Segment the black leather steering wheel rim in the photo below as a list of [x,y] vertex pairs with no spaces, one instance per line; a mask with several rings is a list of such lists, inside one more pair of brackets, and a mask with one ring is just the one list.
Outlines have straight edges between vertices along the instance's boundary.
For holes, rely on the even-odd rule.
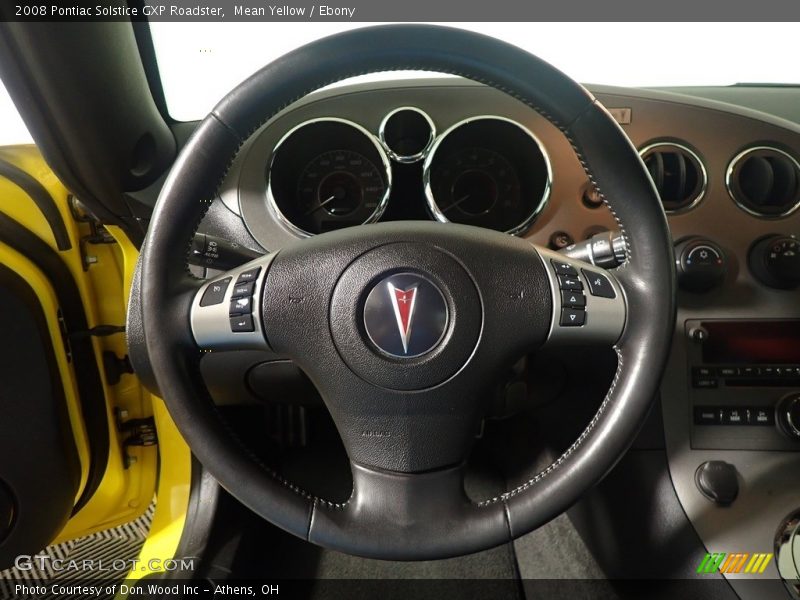
[[[142,316],[147,350],[156,380],[171,414],[195,455],[232,495],[271,522],[304,539],[353,554],[390,559],[440,558],[477,551],[514,539],[560,514],[609,471],[629,446],[652,405],[667,356],[675,317],[675,286],[671,238],[658,195],[636,151],[618,125],[585,89],[540,59],[504,42],[458,29],[415,25],[395,25],[360,29],[322,39],[294,51],[263,68],[225,97],[199,126],[176,161],[154,209],[141,259]],[[420,476],[354,468],[354,486],[376,485],[387,491],[387,498],[420,487],[415,499],[441,513],[438,526],[422,528],[398,515],[362,510],[357,501],[338,506],[304,492],[253,459],[227,430],[202,383],[197,366],[198,351],[187,318],[197,285],[187,273],[185,255],[196,227],[242,144],[264,123],[288,105],[316,89],[348,77],[373,72],[398,69],[435,71],[459,75],[496,88],[532,107],[559,128],[571,144],[594,185],[615,216],[626,241],[627,260],[615,273],[625,294],[628,311],[624,331],[615,347],[619,364],[611,387],[599,410],[581,435],[553,464],[522,485],[486,502],[466,507],[445,502],[424,487],[425,479],[436,478],[438,491],[461,485],[455,469]],[[393,522],[395,536],[375,536],[383,518]]]

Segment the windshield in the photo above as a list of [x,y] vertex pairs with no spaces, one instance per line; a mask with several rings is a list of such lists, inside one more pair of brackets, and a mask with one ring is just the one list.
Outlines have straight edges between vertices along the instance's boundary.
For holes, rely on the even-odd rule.
[[0,146],[33,143],[33,140],[15,106],[2,82],[0,82],[0,124]]
[[[795,23],[446,23],[500,38],[538,55],[582,83],[640,87],[689,86],[723,86],[741,83],[794,84],[800,82],[797,72],[797,34],[800,27]],[[367,25],[363,23],[302,23],[298,22],[264,23],[182,23],[152,22],[151,27],[159,67],[170,113],[176,120],[196,120],[202,118],[226,92],[259,68],[290,50],[315,39],[338,32]]]

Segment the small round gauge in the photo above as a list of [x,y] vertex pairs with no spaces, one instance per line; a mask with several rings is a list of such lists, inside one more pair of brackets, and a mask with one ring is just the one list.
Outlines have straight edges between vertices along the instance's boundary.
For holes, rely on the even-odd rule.
[[460,122],[450,128],[436,141],[424,165],[425,191],[430,212],[437,220],[478,226],[516,234],[524,232],[544,208],[549,197],[551,176],[549,161],[537,139],[527,129],[515,122],[499,117],[478,117]]
[[287,228],[299,235],[314,234],[375,221],[382,215],[388,200],[391,183],[391,172],[388,159],[378,141],[358,124],[338,119],[327,118],[305,122],[289,132],[276,146],[269,171],[268,202],[278,218]]
[[386,186],[376,166],[361,154],[350,150],[333,150],[319,155],[306,165],[301,173],[298,181],[296,209],[294,223],[308,231],[317,230],[321,231],[346,225],[363,223],[373,214],[384,196]]
[[[493,150],[475,147],[459,151],[446,158],[438,169],[434,191],[440,212],[451,221],[468,223],[472,220],[484,221],[497,218],[498,228],[503,229],[507,220],[518,222],[526,217],[527,207],[521,206],[519,178],[514,168],[505,157]],[[518,220],[513,213],[523,213]]]

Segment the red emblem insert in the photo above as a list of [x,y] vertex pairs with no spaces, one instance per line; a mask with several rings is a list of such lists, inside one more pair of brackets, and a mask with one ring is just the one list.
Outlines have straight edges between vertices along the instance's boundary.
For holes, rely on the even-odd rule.
[[397,288],[390,283],[387,283],[403,347],[406,354],[408,353],[408,344],[410,339],[412,323],[416,301],[417,286],[404,290]]

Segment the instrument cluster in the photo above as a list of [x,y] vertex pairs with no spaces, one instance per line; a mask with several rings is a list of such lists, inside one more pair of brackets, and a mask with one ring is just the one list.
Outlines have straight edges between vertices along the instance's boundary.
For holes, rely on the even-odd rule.
[[[542,144],[531,131],[518,122],[500,116],[477,116],[462,120],[438,135],[435,122],[417,107],[401,107],[393,110],[384,117],[377,132],[372,132],[353,121],[335,117],[314,118],[293,127],[274,147],[267,174],[267,204],[274,217],[287,229],[302,237],[351,226],[385,220],[425,217],[439,221],[467,224],[519,235],[528,230],[546,205],[550,195],[552,172],[549,158]],[[399,172],[404,179],[403,185],[392,189]],[[425,206],[408,207],[415,202]]]

